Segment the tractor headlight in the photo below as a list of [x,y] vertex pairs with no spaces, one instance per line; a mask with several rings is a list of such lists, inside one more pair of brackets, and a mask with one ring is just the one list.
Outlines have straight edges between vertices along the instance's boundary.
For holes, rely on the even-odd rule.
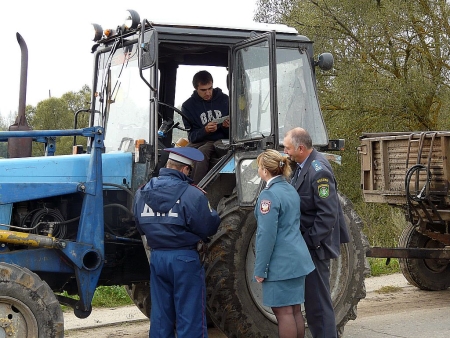
[[140,17],[138,13],[136,11],[132,10],[127,10],[125,18],[126,18],[124,24],[124,28],[128,30],[129,29],[136,29],[137,27],[140,22]]
[[94,38],[91,40],[95,41],[95,42],[100,40],[103,36],[103,31],[102,26],[98,25],[100,24],[95,24],[93,23],[92,25],[94,29]]

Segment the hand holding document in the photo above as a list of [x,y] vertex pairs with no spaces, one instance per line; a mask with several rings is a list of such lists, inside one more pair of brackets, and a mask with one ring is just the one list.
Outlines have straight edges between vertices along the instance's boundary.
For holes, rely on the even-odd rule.
[[229,119],[229,116],[223,116],[225,117],[218,118],[211,121],[212,122],[217,122],[215,123],[220,124],[224,122],[225,120]]

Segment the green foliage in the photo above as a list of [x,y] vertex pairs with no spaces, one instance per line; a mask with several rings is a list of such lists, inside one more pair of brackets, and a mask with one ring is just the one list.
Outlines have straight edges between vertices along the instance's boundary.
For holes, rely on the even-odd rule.
[[127,292],[123,286],[100,286],[96,289],[92,303],[93,307],[108,307],[121,306],[133,304],[133,302],[130,298]]
[[[0,158],[6,158],[7,156],[7,143],[5,142],[0,142]],[[4,131],[8,130],[8,126],[6,120],[3,116],[0,116],[0,131]]]
[[396,273],[400,272],[400,268],[399,264],[398,259],[392,259],[389,261],[383,258],[368,258],[371,269],[371,276],[376,277],[374,276],[379,276],[383,275]]
[[320,103],[330,138],[345,138],[347,148],[342,154],[342,166],[335,168],[340,190],[351,200],[365,224],[364,232],[369,236],[370,245],[395,246],[405,218],[400,211],[394,211],[386,205],[367,204],[363,202],[360,184],[360,164],[357,150],[360,135],[365,132],[450,130],[450,78],[449,74],[450,62],[448,55],[450,51],[450,8],[446,0],[403,1],[383,0],[303,0],[259,0],[255,19],[261,22],[282,23],[296,28],[300,34],[307,36],[314,41],[316,52],[332,52],[335,60],[334,69],[330,72],[316,71]]
[[399,209],[383,204],[366,203],[362,202],[354,205],[357,212],[363,221],[364,225],[364,229],[363,230],[367,237],[371,246],[375,246],[396,247],[402,231],[406,226],[406,219],[403,211]]
[[[84,86],[79,92],[70,92],[63,94],[61,98],[49,98],[38,103],[36,107],[28,107],[26,115],[29,124],[33,130],[56,130],[73,129],[74,125],[75,113],[79,110],[89,108],[90,90],[88,86]],[[56,155],[71,154],[72,152],[73,137],[59,137],[56,141]],[[33,156],[42,156],[44,153],[44,144],[33,143]],[[78,118],[78,123],[77,128],[88,127],[88,118],[87,114],[80,114]]]
[[[124,286],[119,286],[100,286],[96,288],[92,302],[92,307],[112,307],[130,305],[134,304],[130,298]],[[69,296],[65,291],[60,295],[74,299],[79,300],[79,296]],[[62,306],[63,311],[70,311],[71,309],[66,306]]]

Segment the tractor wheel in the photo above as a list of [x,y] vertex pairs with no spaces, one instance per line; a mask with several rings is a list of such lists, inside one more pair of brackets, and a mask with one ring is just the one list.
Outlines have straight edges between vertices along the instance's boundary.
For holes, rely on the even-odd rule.
[[[276,318],[270,308],[263,306],[261,285],[252,281],[255,257],[255,235],[257,227],[252,208],[246,210],[239,208],[235,192],[230,198],[222,199],[217,209],[222,219],[219,229],[209,245],[210,249],[206,274],[207,294],[207,304],[209,315],[215,325],[219,328],[229,337],[274,337],[278,335]],[[365,250],[367,242],[361,234],[361,222],[347,200],[341,196],[341,201],[350,228],[351,242],[341,246],[341,256],[331,263],[331,284],[332,296],[339,330],[341,333],[347,320],[356,318],[356,306],[360,299],[365,297],[364,276],[366,271]]]
[[0,337],[35,338],[58,338],[64,336],[64,319],[60,305],[50,287],[34,273],[27,269],[13,264],[0,263]]
[[[399,262],[402,273],[409,283],[423,290],[437,291],[438,290],[444,290],[450,287],[450,260],[422,259],[399,258]],[[410,248],[444,248],[444,245],[417,232],[414,225],[408,223],[401,235],[399,241],[399,247]]]
[[150,288],[149,282],[143,282],[139,283],[134,283],[130,286],[125,286],[126,291],[135,304],[139,309],[146,317],[150,318],[151,303]]
[[355,211],[351,202],[345,196],[338,194],[339,198],[348,229],[350,239],[350,243],[341,244],[341,255],[336,259],[331,260],[330,268],[331,274],[330,280],[331,294],[335,311],[336,323],[338,330],[339,336],[342,337],[346,323],[350,320],[355,320],[357,316],[357,303],[366,296],[364,280],[365,276],[370,274],[370,267],[366,257],[366,252],[369,248],[369,244],[367,238],[362,231],[363,225],[361,220]]

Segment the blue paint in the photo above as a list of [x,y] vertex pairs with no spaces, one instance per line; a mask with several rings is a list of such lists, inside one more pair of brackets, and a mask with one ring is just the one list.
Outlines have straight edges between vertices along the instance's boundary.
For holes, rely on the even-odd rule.
[[1,224],[10,224],[11,220],[12,210],[12,204],[0,204],[0,225],[0,230],[8,230],[9,228],[5,226],[2,226]]
[[[80,191],[84,193],[82,207],[77,234],[76,242],[68,241],[61,242],[61,249],[45,249],[19,250],[8,252],[2,251],[1,260],[27,267],[33,271],[66,272],[75,272],[79,288],[78,292],[80,299],[77,303],[77,310],[86,314],[90,313],[92,300],[105,259],[104,244],[103,183],[126,184],[131,184],[132,162],[132,153],[119,153],[103,154],[104,144],[104,129],[99,127],[93,127],[80,130],[59,132],[64,134],[89,136],[93,138],[91,154],[83,155],[52,156],[33,158],[20,158],[0,160],[0,203],[4,205],[0,210],[2,214],[0,219],[5,221],[11,217],[10,205],[5,203],[34,199],[40,196],[45,197],[65,194]],[[7,136],[22,137],[31,135],[40,136],[53,135],[56,131],[5,132],[0,134],[0,139]]]
[[[91,155],[86,155],[74,155],[11,159],[0,160],[0,204],[11,203],[28,200],[74,193],[80,190],[80,184],[85,183],[87,193],[91,194],[89,183],[86,183],[89,169],[89,163]],[[125,184],[130,185],[132,172],[132,153],[109,153],[107,154],[102,154],[103,180],[104,183]]]
[[222,169],[220,172],[221,174],[226,173],[230,173],[234,174],[235,172],[235,161],[233,156]]

